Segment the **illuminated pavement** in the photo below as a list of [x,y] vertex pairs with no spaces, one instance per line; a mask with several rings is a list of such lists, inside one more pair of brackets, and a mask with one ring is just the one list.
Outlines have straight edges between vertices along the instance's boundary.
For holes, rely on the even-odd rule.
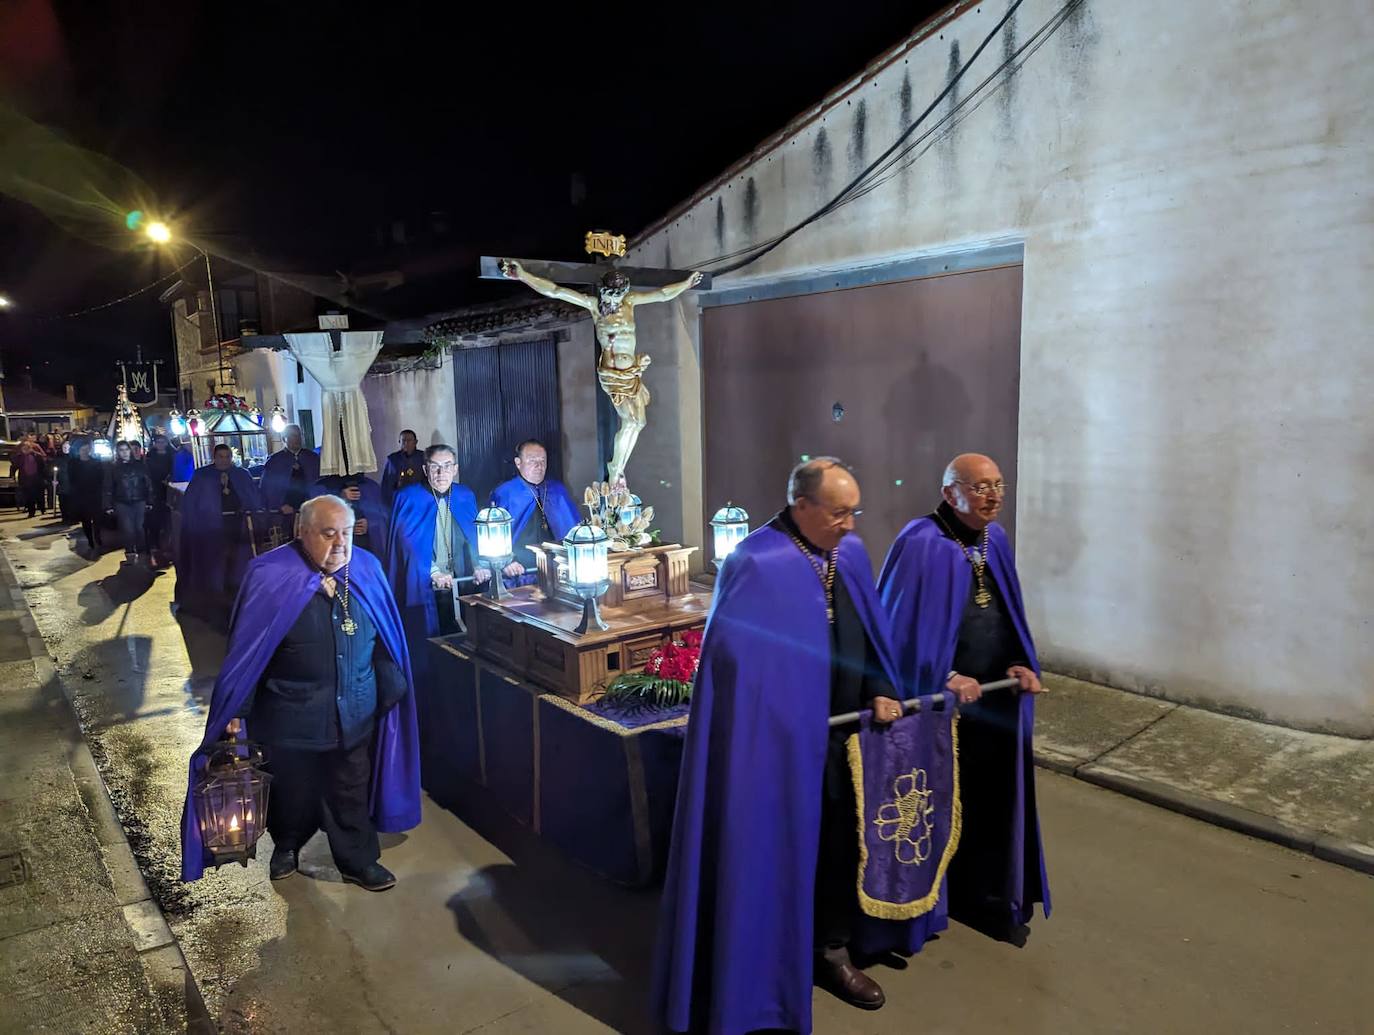
[[[303,854],[306,873],[271,886],[264,863],[218,872],[187,888],[176,882],[179,825],[188,751],[198,740],[223,641],[192,619],[180,625],[169,612],[173,576],[120,572],[118,552],[90,564],[73,552],[65,533],[30,535],[47,527],[8,515],[0,519],[0,532],[68,694],[73,698],[141,867],[186,955],[211,1015],[227,1032],[654,1032],[642,1013],[657,894],[620,890],[566,863],[519,827],[475,800],[463,821],[427,802],[424,825],[407,835],[384,838],[384,861],[401,879],[395,890],[375,896],[339,882],[320,837]],[[1057,774],[1038,774],[1056,915],[1034,922],[1030,945],[1019,952],[956,926],[901,971],[874,970],[888,992],[888,1007],[870,1015],[816,994],[819,1032],[1208,1032],[1369,1032],[1374,1006],[1369,957],[1374,918],[1374,878],[1173,814]]]

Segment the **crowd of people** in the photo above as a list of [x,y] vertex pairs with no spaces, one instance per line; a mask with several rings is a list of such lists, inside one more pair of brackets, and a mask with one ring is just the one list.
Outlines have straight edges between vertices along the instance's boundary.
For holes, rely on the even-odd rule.
[[[1035,695],[1044,691],[1008,540],[997,520],[1007,489],[996,463],[968,453],[950,461],[934,511],[911,521],[896,539],[876,580],[855,528],[862,511],[858,477],[834,457],[809,460],[790,472],[785,507],[741,543],[721,568],[695,679],[662,906],[654,1001],[659,1018],[674,1031],[810,1030],[813,983],[860,1009],[879,1009],[886,996],[865,965],[885,955],[914,953],[952,917],[994,938],[1024,946],[1033,907],[1051,908],[1035,802],[1031,744]],[[403,432],[378,484],[363,476],[322,478],[297,429],[287,429],[287,448],[271,457],[260,486],[234,466],[227,446],[193,476],[185,497],[178,582],[238,599],[202,745],[192,759],[183,834],[183,880],[195,880],[212,861],[195,820],[190,790],[221,737],[246,731],[266,748],[272,783],[270,878],[281,881],[298,872],[298,851],[322,829],[342,879],[377,892],[397,881],[381,861],[379,833],[407,830],[420,822],[419,733],[413,687],[430,681],[425,640],[460,627],[459,596],[497,577],[519,586],[529,575],[518,561],[494,571],[475,556],[477,494],[461,483],[456,450],[440,443],[420,452],[412,432]],[[899,921],[864,915],[856,886],[855,791],[847,771],[845,737],[827,729],[829,717],[864,710],[879,727],[898,720],[911,696],[943,692],[959,704],[961,839],[932,913]],[[513,514],[516,547],[561,538],[578,518],[567,488],[547,478],[547,449],[530,439],[512,457],[515,475],[488,496]],[[290,545],[251,557],[240,532],[248,512],[290,528]],[[999,679],[1012,689],[982,690]]]
[[111,457],[96,456],[96,443],[102,440],[93,432],[72,431],[61,434],[25,435],[10,451],[10,477],[14,484],[16,506],[31,518],[51,511],[62,524],[80,524],[89,556],[96,557],[104,550],[105,530],[116,529],[128,562],[155,565],[171,560],[167,539],[170,526],[169,483],[177,479],[177,470],[193,464],[189,446],[160,434],[153,435],[147,449],[138,441],[115,443]]

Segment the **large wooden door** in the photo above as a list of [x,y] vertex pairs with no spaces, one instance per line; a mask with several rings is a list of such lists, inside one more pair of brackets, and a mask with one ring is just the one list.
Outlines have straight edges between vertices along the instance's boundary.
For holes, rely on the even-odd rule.
[[1022,267],[1018,265],[710,308],[703,312],[704,464],[706,518],[729,499],[748,510],[755,528],[785,504],[786,473],[804,456],[836,455],[854,467],[862,489],[864,513],[857,526],[877,567],[897,532],[912,518],[931,512],[939,500],[941,476],[949,459],[961,452],[984,452],[999,462],[1010,489],[1001,521],[1014,536]]

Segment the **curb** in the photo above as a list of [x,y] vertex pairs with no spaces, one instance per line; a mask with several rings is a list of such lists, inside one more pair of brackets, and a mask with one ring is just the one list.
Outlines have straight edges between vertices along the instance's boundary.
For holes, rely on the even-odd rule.
[[210,1016],[191,968],[158,903],[152,896],[142,876],[124,830],[88,744],[66,682],[61,677],[42,637],[8,551],[0,547],[0,556],[3,560],[0,583],[7,590],[18,615],[39,684],[57,683],[80,737],[67,761],[100,847],[101,856],[134,946],[150,982],[153,974],[182,973],[185,991],[186,1031],[195,1035],[210,1035],[218,1030]]
[[1034,756],[1036,765],[1201,821],[1289,848],[1335,864],[1374,876],[1374,847],[1347,840],[1310,828],[1293,825],[1260,813],[1090,761],[1075,763],[1060,755],[1043,753],[1037,749]]

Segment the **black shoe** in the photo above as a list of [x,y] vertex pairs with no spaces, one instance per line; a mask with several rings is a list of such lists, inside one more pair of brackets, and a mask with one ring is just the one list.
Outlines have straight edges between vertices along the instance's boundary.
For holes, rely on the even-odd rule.
[[885,995],[878,983],[858,969],[850,960],[847,953],[833,955],[828,951],[824,954],[818,954],[815,961],[814,983],[850,1005],[867,1010],[878,1010],[885,1004]]
[[396,884],[396,879],[393,874],[379,863],[372,863],[358,874],[352,874],[341,870],[341,876],[345,882],[358,885],[368,891],[379,892],[389,889]]
[[275,847],[270,861],[269,868],[270,879],[274,881],[283,879],[297,872],[298,866],[298,857],[297,850],[292,848]]

